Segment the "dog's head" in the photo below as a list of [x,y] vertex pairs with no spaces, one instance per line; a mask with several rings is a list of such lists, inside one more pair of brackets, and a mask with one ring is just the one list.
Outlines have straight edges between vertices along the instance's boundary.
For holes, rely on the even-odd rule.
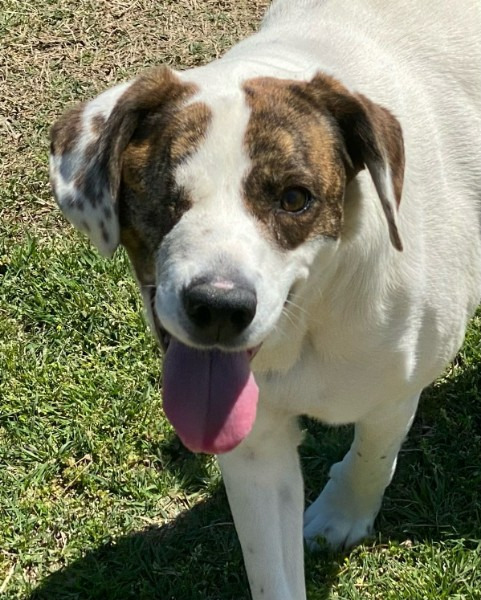
[[[262,78],[246,80],[234,89],[207,89],[165,68],[158,68],[72,109],[52,127],[51,179],[56,199],[69,221],[87,234],[103,254],[111,255],[119,243],[124,245],[132,262],[153,327],[172,355],[174,379],[182,378],[181,362],[185,361],[185,377],[201,368],[197,355],[217,364],[219,373],[233,369],[244,383],[249,377],[246,362],[267,339],[274,337],[286,303],[297,283],[307,277],[313,260],[323,254],[326,263],[335,252],[343,231],[343,208],[346,185],[367,166],[382,204],[392,245],[401,250],[395,215],[400,200],[403,175],[403,145],[399,124],[387,110],[348,90],[332,78],[319,74],[308,82]],[[236,362],[242,356],[242,369]]]

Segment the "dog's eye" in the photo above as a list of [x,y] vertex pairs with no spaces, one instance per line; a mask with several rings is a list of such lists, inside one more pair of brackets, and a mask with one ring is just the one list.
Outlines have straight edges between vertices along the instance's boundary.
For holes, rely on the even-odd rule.
[[312,200],[312,195],[306,188],[300,187],[290,187],[283,191],[280,201],[280,208],[284,211],[292,213],[298,213],[302,212],[308,208]]

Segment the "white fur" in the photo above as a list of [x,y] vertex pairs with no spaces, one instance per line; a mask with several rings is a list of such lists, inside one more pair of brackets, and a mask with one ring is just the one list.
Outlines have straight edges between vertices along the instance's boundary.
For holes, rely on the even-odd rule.
[[[320,534],[335,547],[353,545],[371,531],[385,489],[392,479],[399,449],[412,422],[421,390],[439,375],[461,345],[467,322],[481,298],[481,9],[478,0],[350,0],[277,0],[272,6],[259,33],[238,44],[225,57],[206,66],[178,74],[182,80],[197,84],[199,91],[190,101],[206,102],[214,116],[204,142],[176,174],[177,182],[188,190],[192,204],[158,249],[156,310],[164,327],[185,343],[190,343],[180,299],[182,289],[200,274],[234,266],[255,287],[258,305],[255,318],[243,334],[238,348],[262,346],[252,362],[261,393],[257,420],[249,437],[237,448],[219,459],[242,548],[254,600],[304,600],[302,518],[303,506],[302,478],[296,448],[300,438],[295,417],[304,413],[330,424],[356,423],[355,441],[345,458],[331,468],[329,483],[305,514],[304,534],[311,545]],[[242,198],[242,181],[251,164],[242,143],[250,114],[241,89],[245,79],[262,76],[307,80],[320,71],[330,74],[349,88],[388,108],[401,123],[406,151],[404,187],[397,223],[405,251],[394,250],[375,187],[392,202],[390,173],[362,171],[346,190],[344,226],[340,240],[315,239],[287,252],[268,239],[259,223],[248,213]],[[63,207],[78,227],[75,207]],[[53,175],[58,178],[59,164],[52,158]]]
[[[184,255],[169,255],[169,268],[159,267],[160,286],[184,279],[186,270],[202,269],[224,251],[251,276],[256,268],[259,312],[246,333],[245,346],[254,346],[270,330],[253,363],[261,394],[259,413],[253,432],[237,449],[219,458],[244,557],[254,600],[301,600],[305,598],[301,540],[302,482],[295,447],[299,440],[294,418],[303,413],[333,424],[357,423],[353,446],[342,462],[332,467],[327,486],[305,515],[305,537],[311,542],[321,534],[335,547],[353,545],[371,531],[386,486],[390,483],[400,447],[413,419],[421,390],[439,375],[462,343],[465,327],[481,296],[481,251],[480,228],[481,170],[480,129],[481,85],[480,10],[477,2],[381,2],[297,1],[277,0],[258,34],[239,44],[221,60],[182,75],[185,80],[196,82],[219,123],[226,108],[220,99],[238,89],[245,79],[260,75],[307,79],[319,70],[333,75],[348,87],[389,108],[401,122],[406,148],[406,171],[398,224],[405,251],[398,253],[392,248],[374,185],[366,171],[361,173],[347,191],[347,197],[361,197],[357,210],[346,213],[345,231],[340,242],[312,242],[285,254],[265,242],[253,219],[244,213],[238,195],[239,181],[246,168],[246,158],[231,146],[242,137],[237,129],[233,138],[214,128],[181,176],[191,181],[198,202],[169,235],[169,247],[193,242]],[[379,172],[377,184],[389,192],[390,178]],[[226,169],[219,173],[216,155],[221,153]],[[287,291],[292,288],[295,294],[284,308]],[[212,233],[202,242],[203,232],[200,222]],[[231,120],[241,127],[247,118]],[[240,257],[229,249],[236,246]],[[228,200],[229,212],[222,210]]]

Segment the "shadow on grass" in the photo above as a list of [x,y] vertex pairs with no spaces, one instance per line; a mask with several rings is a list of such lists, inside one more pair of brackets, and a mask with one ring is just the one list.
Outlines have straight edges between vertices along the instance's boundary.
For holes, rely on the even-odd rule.
[[[150,600],[249,600],[248,587],[239,546],[223,489],[218,489],[208,501],[199,504],[167,526],[150,528],[101,546],[45,579],[28,600],[121,600],[131,598]],[[463,374],[445,383],[435,385],[426,390],[414,425],[400,456],[398,471],[388,491],[377,526],[380,540],[435,542],[450,539],[481,539],[481,469],[479,459],[481,451],[481,420],[479,406],[481,391],[481,365],[463,369]],[[350,444],[351,428],[330,429],[311,423],[301,453],[305,472],[308,498],[312,500],[325,482],[329,465],[342,457]],[[315,600],[327,600],[344,557],[323,552],[307,557],[307,584],[315,593]],[[193,471],[202,479],[206,468],[204,459],[188,454],[175,438],[168,444],[174,467]]]
[[[29,600],[126,600],[130,598],[145,600],[249,600],[248,584],[240,548],[224,490],[220,486],[208,500],[200,503],[165,526],[153,526],[104,544],[49,576],[29,595]],[[162,444],[163,455],[169,457],[168,466],[175,474],[180,468],[187,473],[185,489],[192,493],[199,491],[194,481],[200,481],[208,476],[208,457],[189,453],[174,436]],[[316,585],[319,600],[326,599],[340,567],[333,556],[322,565],[323,583]]]
[[434,384],[423,393],[418,413],[408,438],[400,454],[397,471],[392,484],[388,489],[377,527],[383,538],[434,542],[456,539],[473,540],[476,544],[481,538],[481,363],[468,367],[463,365],[462,373],[446,382]]
[[86,600],[121,600],[130,598],[141,599],[181,600],[246,598],[241,592],[247,588],[240,551],[223,492],[218,491],[206,502],[198,504],[191,510],[181,515],[169,525],[150,527],[101,546],[48,577],[30,596],[30,600],[65,600],[69,599]]

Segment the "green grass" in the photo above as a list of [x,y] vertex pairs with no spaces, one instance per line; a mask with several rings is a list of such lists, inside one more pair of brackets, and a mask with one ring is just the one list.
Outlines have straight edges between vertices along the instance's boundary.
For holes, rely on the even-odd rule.
[[[191,455],[181,445],[163,416],[160,391],[161,357],[144,323],[139,296],[123,252],[105,261],[62,221],[50,197],[46,164],[48,126],[69,102],[85,97],[155,61],[185,67],[208,60],[253,28],[263,2],[233,0],[196,2],[136,1],[136,19],[131,18],[126,1],[105,3],[39,0],[35,3],[5,0],[0,11],[0,130],[8,143],[0,145],[0,560],[0,597],[8,599],[83,600],[121,600],[129,598],[172,600],[240,600],[249,599],[242,558],[214,459]],[[474,318],[461,353],[443,377],[425,392],[417,419],[400,456],[399,467],[377,523],[378,536],[346,555],[322,551],[305,559],[309,600],[337,599],[481,599],[481,315]],[[305,421],[306,437],[301,451],[306,478],[306,497],[313,499],[326,479],[328,466],[347,450],[351,429],[330,429]]]

